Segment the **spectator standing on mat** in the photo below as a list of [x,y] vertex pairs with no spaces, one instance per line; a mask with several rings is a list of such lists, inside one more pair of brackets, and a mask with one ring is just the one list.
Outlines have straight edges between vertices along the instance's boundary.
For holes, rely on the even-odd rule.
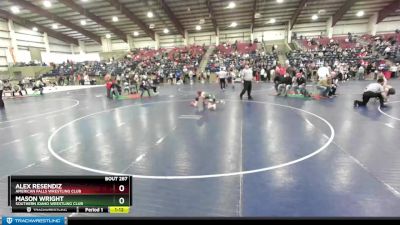
[[362,106],[366,106],[370,98],[379,98],[381,108],[386,107],[384,104],[384,98],[382,94],[384,91],[384,86],[383,88],[384,80],[381,78],[380,77],[377,81],[377,83],[372,83],[367,86],[363,94],[363,101],[354,100],[354,107]]
[[249,101],[253,99],[251,95],[252,83],[253,78],[253,74],[252,69],[250,69],[248,64],[246,64],[244,69],[242,71],[243,83],[244,83],[242,92],[240,94],[240,99],[242,99],[242,98],[246,91],[247,91]]

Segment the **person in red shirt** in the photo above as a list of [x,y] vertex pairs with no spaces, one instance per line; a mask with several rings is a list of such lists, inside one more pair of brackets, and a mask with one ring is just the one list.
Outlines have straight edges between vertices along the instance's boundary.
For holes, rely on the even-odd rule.
[[280,75],[283,76],[286,74],[286,68],[284,66],[280,66],[279,71]]
[[392,75],[390,71],[386,69],[385,69],[383,73],[385,78],[389,80],[390,78],[391,80],[391,75]]
[[77,76],[78,85],[81,85],[81,76],[79,73]]
[[104,78],[106,82],[106,85],[107,97],[111,97],[111,94],[110,96],[111,92],[112,84],[111,77],[108,73]]
[[106,83],[107,97],[109,97],[110,99],[111,95],[109,94],[111,94],[111,90],[112,86],[113,85],[111,80],[108,80]]

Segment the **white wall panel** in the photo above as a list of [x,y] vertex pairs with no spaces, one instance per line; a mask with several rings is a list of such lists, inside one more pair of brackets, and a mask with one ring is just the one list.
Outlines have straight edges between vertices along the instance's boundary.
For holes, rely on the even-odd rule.
[[234,43],[236,40],[242,42],[250,42],[250,29],[246,29],[244,30],[230,30],[220,31],[220,43],[225,42],[227,42]]
[[292,32],[296,32],[298,37],[302,35],[307,37],[312,36],[326,35],[326,23],[322,22],[318,22],[320,23],[312,23],[300,24],[296,24],[292,30]]
[[188,35],[189,37],[188,44],[190,45],[194,45],[194,44],[198,45],[202,45],[205,44],[206,46],[213,45],[215,44],[216,38],[215,32],[199,32],[197,33],[193,33]]
[[256,38],[259,40],[257,41],[265,40],[263,41],[280,40],[284,40],[286,35],[286,31],[284,30],[278,30],[274,31],[264,31],[254,32],[254,38]]
[[155,45],[154,43],[156,43],[150,38],[133,38],[133,44],[135,48],[144,48],[148,47],[154,49]]
[[85,52],[88,53],[97,53],[101,52],[102,49],[100,44],[99,44],[92,42],[85,42]]
[[75,58],[76,57],[71,54],[62,53],[58,53],[50,52],[51,53],[42,52],[41,54],[43,62],[48,63],[46,64],[53,63],[62,63],[67,61],[68,60],[72,60],[73,62]]
[[32,60],[31,58],[31,54],[29,50],[23,50],[19,49],[17,55],[17,62],[21,62],[28,63]]
[[182,36],[180,35],[168,35],[164,36],[160,36],[160,47],[162,48],[166,48],[179,47],[184,45],[184,41]]
[[8,25],[7,20],[1,19],[0,17],[0,30],[4,31],[8,31],[9,29],[8,30]]
[[130,48],[129,47],[128,43],[126,43],[122,41],[116,40],[112,40],[112,44],[111,45],[112,51],[126,51]]
[[345,35],[349,33],[349,32],[353,34],[364,34],[368,32],[368,19],[364,19],[362,20],[340,21],[333,27],[333,35]]
[[396,16],[398,17],[389,17],[382,21],[381,23],[377,24],[377,33],[393,33],[396,29],[400,29],[400,16]]
[[12,61],[9,53],[8,52],[9,50],[7,49],[11,46],[10,39],[7,21],[0,19],[0,70],[3,69],[4,69],[8,66],[8,62],[11,60]]

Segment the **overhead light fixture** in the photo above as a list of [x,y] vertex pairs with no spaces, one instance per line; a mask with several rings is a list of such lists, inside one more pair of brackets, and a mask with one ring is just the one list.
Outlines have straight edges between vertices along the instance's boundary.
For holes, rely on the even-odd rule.
[[261,16],[261,14],[259,13],[255,13],[254,18],[260,18]]
[[155,28],[155,24],[150,24],[149,27],[150,29],[154,29]]
[[20,13],[20,10],[18,6],[12,6],[11,9],[12,13],[16,14]]
[[358,11],[356,15],[359,17],[362,17],[364,15],[364,11]]
[[112,19],[113,22],[118,22],[119,20],[117,16],[113,16]]
[[283,0],[277,0],[277,3],[283,3]]
[[154,13],[150,11],[148,12],[147,13],[147,17],[151,18],[155,15],[152,14]]
[[87,2],[89,0],[80,0],[83,2]]
[[38,29],[37,27],[33,27],[32,29],[35,33],[36,31],[37,33]]
[[196,25],[195,29],[198,31],[199,31],[203,28],[199,25]]
[[106,38],[109,39],[111,38],[111,34],[106,34]]
[[326,12],[326,10],[324,9],[322,9],[318,11],[318,14],[325,14]]
[[272,24],[276,22],[276,19],[275,18],[271,18],[269,22],[269,23],[273,23]]
[[227,7],[227,8],[231,9],[236,7],[236,6],[235,2],[230,2]]
[[312,18],[312,20],[317,20],[318,18],[318,16],[317,15],[313,15]]
[[162,31],[166,34],[169,33],[169,29],[166,28]]
[[139,36],[139,32],[135,31],[133,33],[134,36]]
[[81,20],[80,23],[83,27],[84,26],[86,25],[86,20]]
[[236,27],[237,25],[237,23],[236,22],[232,22],[230,26],[231,27]]
[[50,8],[52,5],[51,1],[47,0],[45,0],[44,2],[43,0],[43,4],[46,8]]
[[57,24],[53,24],[52,27],[54,29],[58,29],[58,25]]

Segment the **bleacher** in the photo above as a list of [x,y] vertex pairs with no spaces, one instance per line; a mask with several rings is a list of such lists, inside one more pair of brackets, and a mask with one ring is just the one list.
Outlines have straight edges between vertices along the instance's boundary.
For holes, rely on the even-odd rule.
[[251,67],[257,67],[264,66],[269,68],[278,62],[278,57],[276,53],[257,52],[258,44],[256,43],[238,43],[238,42],[232,45],[228,44],[221,44],[215,48],[214,54],[210,56],[210,59],[205,69],[211,72],[219,72],[221,69],[221,67],[229,68],[233,68],[237,70],[241,70],[244,66],[244,62],[249,62]]

